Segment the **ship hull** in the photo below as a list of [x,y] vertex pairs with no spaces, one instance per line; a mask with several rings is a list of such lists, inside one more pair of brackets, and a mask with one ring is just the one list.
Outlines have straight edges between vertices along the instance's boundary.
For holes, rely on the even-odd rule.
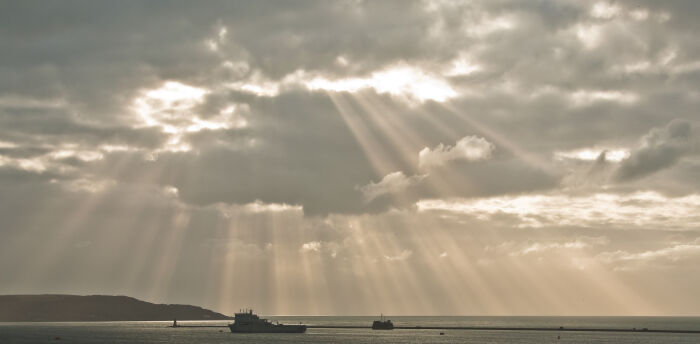
[[236,323],[228,325],[232,333],[304,333],[306,330],[306,325],[269,325],[265,326],[250,324],[252,325],[236,325]]

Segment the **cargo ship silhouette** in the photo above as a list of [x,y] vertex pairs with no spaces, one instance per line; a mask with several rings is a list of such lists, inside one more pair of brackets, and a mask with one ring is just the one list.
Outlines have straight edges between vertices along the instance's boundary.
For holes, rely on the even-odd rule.
[[296,325],[274,324],[266,319],[262,319],[258,315],[254,314],[252,309],[241,312],[235,313],[234,318],[234,322],[228,325],[229,329],[234,333],[303,333],[307,330],[307,325]]

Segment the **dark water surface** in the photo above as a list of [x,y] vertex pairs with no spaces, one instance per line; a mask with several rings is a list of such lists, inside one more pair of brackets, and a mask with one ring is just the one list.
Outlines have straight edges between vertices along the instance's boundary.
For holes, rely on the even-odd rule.
[[[409,330],[375,331],[368,329],[310,329],[304,334],[233,334],[226,328],[168,328],[169,322],[57,322],[53,323],[0,323],[0,343],[300,343],[598,343],[700,343],[700,334],[620,333],[598,332],[500,331],[444,330],[444,336],[437,330]],[[700,330],[700,317],[420,317],[390,317],[397,326],[477,326],[492,327],[603,328],[690,330]],[[268,317],[274,321],[291,324],[369,326],[376,317],[284,317]],[[205,322],[178,322],[182,325],[227,325],[226,321]]]

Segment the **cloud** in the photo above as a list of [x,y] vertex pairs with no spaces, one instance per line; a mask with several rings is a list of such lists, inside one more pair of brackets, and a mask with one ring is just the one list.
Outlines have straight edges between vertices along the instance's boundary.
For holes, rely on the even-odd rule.
[[609,252],[602,252],[595,257],[605,263],[614,265],[618,270],[639,270],[651,266],[668,268],[675,263],[685,260],[700,257],[700,238],[688,243],[678,243],[670,246],[657,249],[638,252],[629,252],[624,250],[620,250]]
[[310,242],[304,243],[301,248],[302,253],[303,252],[309,252],[313,251],[314,252],[318,252],[321,248],[321,242],[317,241],[312,241]]
[[433,149],[426,147],[419,152],[419,166],[425,168],[440,166],[455,160],[462,160],[473,161],[482,160],[490,158],[491,154],[494,149],[494,145],[483,138],[475,136],[466,136],[461,139],[453,146],[446,146],[441,143]]
[[580,90],[571,94],[571,99],[574,105],[579,106],[590,105],[597,102],[616,102],[624,105],[634,103],[638,101],[639,97],[638,95],[628,92],[614,91],[586,91]]
[[637,192],[630,194],[599,193],[590,195],[540,194],[495,197],[474,199],[443,199],[421,200],[416,204],[419,211],[442,211],[460,214],[485,221],[496,221],[504,216],[516,226],[526,228],[538,228],[552,226],[565,226],[616,229],[647,228],[662,228],[680,230],[695,230],[700,224],[700,196],[692,195],[681,197],[667,197],[655,192]]
[[359,188],[363,195],[366,202],[370,202],[375,199],[384,195],[391,194],[396,194],[406,190],[410,187],[416,184],[425,178],[427,175],[415,175],[408,178],[402,171],[398,171],[385,175],[382,180],[376,183],[372,182]]
[[593,5],[590,14],[593,18],[608,20],[613,18],[617,16],[622,12],[622,8],[618,5],[605,2],[598,2]]
[[623,159],[627,158],[630,154],[625,150],[617,150],[612,152],[612,157],[608,158],[609,154],[607,150],[600,151],[594,160],[589,159],[594,152],[586,149],[572,152],[555,152],[555,159],[571,165],[570,172],[562,180],[562,185],[572,189],[590,187],[596,189],[607,184],[611,178],[616,163]]
[[458,95],[448,82],[440,77],[424,71],[418,68],[406,65],[399,65],[372,73],[371,77],[361,78],[350,78],[335,80],[329,80],[322,77],[318,77],[306,82],[306,87],[312,90],[322,90],[336,92],[357,92],[363,89],[371,88],[380,94],[388,93],[393,96],[401,96],[407,99],[422,102],[429,100],[443,102]]
[[413,253],[411,250],[405,249],[404,248],[399,254],[391,256],[387,255],[384,255],[384,258],[389,261],[401,261],[406,260],[411,257]]
[[621,148],[584,148],[570,151],[557,151],[554,153],[555,159],[561,160],[566,159],[573,159],[587,161],[593,161],[601,158],[606,161],[619,162],[629,157],[630,153],[628,150]]
[[617,180],[624,181],[638,179],[652,174],[663,169],[669,168],[677,163],[683,157],[700,153],[698,137],[700,137],[700,133],[696,127],[689,121],[676,119],[672,121],[664,127],[652,129],[648,134],[643,137],[640,147],[631,154],[630,158],[624,161],[617,172]]
[[255,201],[257,202],[246,204],[243,208],[251,212],[283,212],[294,211],[298,212],[302,210],[302,206],[284,204],[268,203],[263,203],[259,201]]
[[[689,117],[692,98],[674,97],[690,88],[693,61],[682,33],[688,28],[674,25],[687,12],[674,5],[643,7],[622,3],[611,6],[569,3],[546,4],[422,3],[332,3],[309,6],[214,3],[204,7],[182,4],[165,9],[137,4],[119,7],[96,3],[77,14],[67,6],[17,6],[15,10],[29,18],[55,13],[43,26],[33,26],[6,13],[2,20],[22,39],[2,41],[2,51],[11,51],[0,67],[0,141],[15,146],[2,148],[4,166],[56,172],[68,165],[78,181],[88,175],[153,183],[163,171],[170,171],[167,184],[176,184],[184,201],[193,205],[224,203],[249,204],[258,200],[269,204],[298,204],[307,214],[356,213],[389,209],[393,199],[367,205],[365,195],[354,187],[396,171],[405,171],[406,179],[415,174],[416,158],[398,151],[420,151],[417,161],[420,168],[440,167],[446,171],[431,171],[430,179],[449,180],[451,196],[464,197],[523,192],[556,186],[563,172],[543,165],[532,166],[510,157],[506,146],[489,164],[453,164],[449,162],[477,158],[465,152],[462,141],[449,145],[464,130],[493,143],[488,152],[506,137],[529,156],[551,157],[554,151],[570,152],[578,147],[622,147],[656,121],[655,108],[674,108],[679,116]],[[330,93],[342,93],[354,108],[363,100],[360,116],[372,150],[389,166],[377,173],[368,161],[345,120],[329,98]],[[632,76],[611,71],[640,63],[644,45],[659,41],[653,32],[668,38],[647,61],[654,73]],[[610,49],[587,49],[572,42],[577,27],[602,26],[596,45]],[[67,150],[102,154],[102,160],[78,161],[82,153],[56,161],[45,158]],[[642,24],[625,14],[632,10],[647,11],[649,20]],[[665,12],[672,19],[662,26],[652,19]],[[660,90],[654,77],[675,76]],[[388,136],[386,130],[398,123],[402,133]],[[418,185],[417,196],[436,196]],[[606,142],[613,130],[620,142]],[[109,167],[121,162],[127,173]],[[544,37],[534,45],[529,37]],[[66,44],[46,46],[47,40]],[[466,147],[477,148],[473,138]],[[465,174],[471,182],[458,181]],[[402,17],[393,16],[400,6]],[[343,151],[338,157],[326,152]],[[552,90],[532,97],[539,90]]]
[[[539,254],[551,251],[557,251],[568,252],[571,250],[579,250],[606,244],[609,242],[605,237],[578,237],[574,239],[566,241],[535,241],[529,240],[523,243],[507,242],[493,248],[505,252],[511,256],[524,256],[532,254]],[[491,250],[491,247],[487,247],[487,250]]]

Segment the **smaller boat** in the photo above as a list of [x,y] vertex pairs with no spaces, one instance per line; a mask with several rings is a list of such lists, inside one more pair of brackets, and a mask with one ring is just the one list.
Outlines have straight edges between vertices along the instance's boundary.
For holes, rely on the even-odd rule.
[[394,326],[391,320],[387,319],[385,320],[382,313],[381,317],[380,315],[380,320],[375,320],[372,325],[372,329],[375,330],[393,330]]

